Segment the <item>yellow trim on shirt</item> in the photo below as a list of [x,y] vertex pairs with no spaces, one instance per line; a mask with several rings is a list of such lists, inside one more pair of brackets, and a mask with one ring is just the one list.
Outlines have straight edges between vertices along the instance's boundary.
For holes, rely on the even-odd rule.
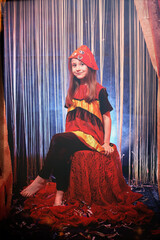
[[84,100],[80,100],[82,101],[78,100],[72,99],[73,104],[72,106],[68,108],[68,112],[73,110],[77,107],[79,107],[85,110],[86,110],[91,113],[98,117],[101,121],[102,123],[102,116],[100,110],[99,103],[100,102],[96,100],[90,103],[88,103]]
[[93,138],[95,137],[92,137],[92,136],[81,131],[71,131],[80,138],[82,138],[87,144],[87,145],[91,146],[91,147],[99,152],[104,152],[104,148]]

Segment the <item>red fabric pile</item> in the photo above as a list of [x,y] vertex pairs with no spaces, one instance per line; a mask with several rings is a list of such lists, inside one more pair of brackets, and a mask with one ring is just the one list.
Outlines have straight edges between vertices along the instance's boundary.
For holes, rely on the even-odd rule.
[[53,207],[54,200],[56,192],[56,183],[48,183],[45,188],[40,191],[33,197],[26,200],[23,207],[30,210],[30,216],[42,223],[49,224],[54,228],[71,225],[72,226],[84,225],[85,226],[91,223],[95,223],[101,221],[106,221],[113,223],[122,222],[128,224],[133,223],[138,224],[142,224],[151,220],[153,213],[147,206],[140,202],[132,204],[137,200],[143,196],[141,194],[132,192],[130,187],[127,185],[123,176],[120,158],[116,146],[113,144],[114,152],[108,156],[102,154],[94,151],[80,151],[74,154],[72,158],[72,162],[70,180],[70,187],[64,197],[65,202],[65,206]]

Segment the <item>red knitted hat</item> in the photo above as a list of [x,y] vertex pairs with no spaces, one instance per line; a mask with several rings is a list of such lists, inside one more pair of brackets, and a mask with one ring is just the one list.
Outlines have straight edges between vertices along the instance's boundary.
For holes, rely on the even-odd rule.
[[73,59],[73,58],[77,59],[81,61],[86,65],[94,70],[98,70],[99,69],[96,63],[94,56],[90,50],[86,45],[84,45],[80,46],[77,50],[75,50],[69,58],[69,59]]

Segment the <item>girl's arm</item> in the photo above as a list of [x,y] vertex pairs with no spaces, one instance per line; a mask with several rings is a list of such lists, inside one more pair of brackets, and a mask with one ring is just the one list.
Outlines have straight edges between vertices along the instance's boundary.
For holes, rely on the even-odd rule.
[[104,130],[104,144],[101,146],[104,148],[105,152],[106,155],[107,153],[107,155],[112,152],[113,152],[113,148],[109,145],[110,143],[111,127],[111,119],[110,112],[106,112],[104,115],[103,113]]

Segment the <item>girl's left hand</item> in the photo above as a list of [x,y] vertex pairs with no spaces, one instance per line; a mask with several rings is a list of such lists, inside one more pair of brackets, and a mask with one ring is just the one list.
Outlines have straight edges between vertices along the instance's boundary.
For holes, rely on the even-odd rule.
[[112,147],[107,143],[105,143],[101,146],[103,147],[105,151],[105,155],[108,155],[114,151],[113,147]]

